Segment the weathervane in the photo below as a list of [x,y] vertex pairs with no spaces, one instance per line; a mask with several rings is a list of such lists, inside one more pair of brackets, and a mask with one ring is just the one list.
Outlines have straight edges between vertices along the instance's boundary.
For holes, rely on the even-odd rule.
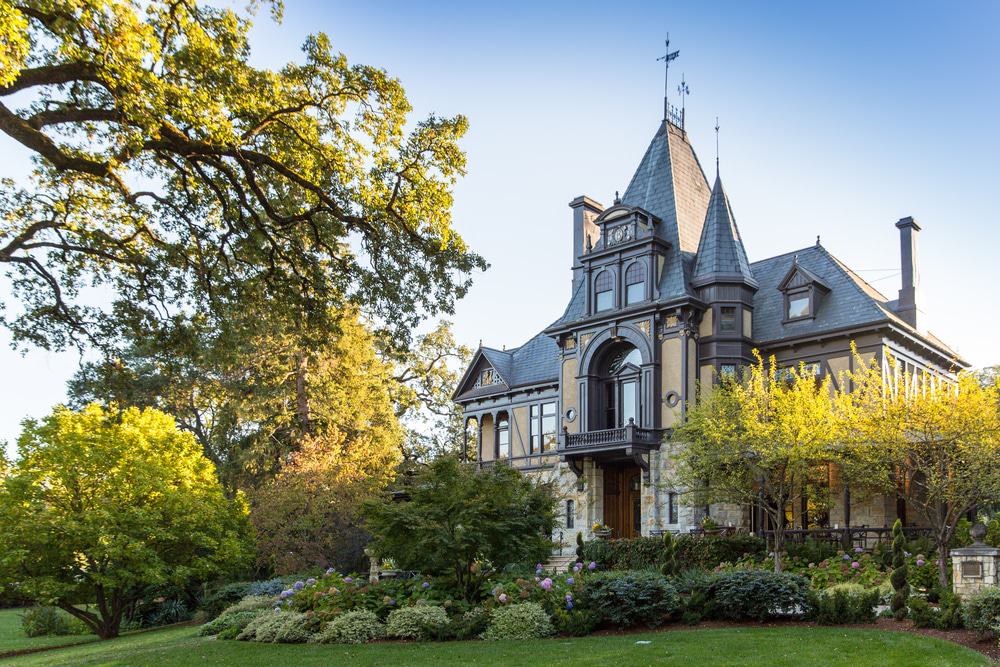
[[668,75],[670,62],[679,56],[679,50],[670,53],[669,44],[669,32],[665,41],[665,52],[664,56],[657,58],[657,61],[664,61],[665,65],[664,94],[664,120],[670,119],[670,106],[668,100]]

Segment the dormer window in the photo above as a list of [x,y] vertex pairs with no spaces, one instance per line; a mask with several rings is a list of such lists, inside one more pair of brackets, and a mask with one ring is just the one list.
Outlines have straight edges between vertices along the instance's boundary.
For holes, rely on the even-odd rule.
[[595,309],[597,312],[612,309],[614,305],[614,280],[610,271],[604,270],[597,275],[594,282],[595,300]]
[[634,262],[628,268],[625,275],[626,291],[626,304],[631,305],[645,300],[645,270],[643,265],[639,262]]
[[809,319],[816,317],[822,297],[830,291],[829,287],[820,277],[799,264],[795,257],[788,272],[777,288],[784,294],[784,313],[783,322],[786,323]]

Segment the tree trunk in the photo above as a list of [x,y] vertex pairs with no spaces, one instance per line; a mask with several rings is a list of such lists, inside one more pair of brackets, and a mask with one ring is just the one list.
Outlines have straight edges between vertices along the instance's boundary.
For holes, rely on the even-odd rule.
[[782,521],[775,521],[774,540],[774,572],[783,572],[782,552],[784,543],[784,526]]

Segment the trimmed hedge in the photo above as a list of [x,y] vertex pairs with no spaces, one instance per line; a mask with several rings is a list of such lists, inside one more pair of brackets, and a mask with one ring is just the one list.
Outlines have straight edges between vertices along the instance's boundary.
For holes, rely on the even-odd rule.
[[810,588],[810,581],[802,576],[788,573],[758,570],[735,570],[718,574],[708,586],[707,593],[713,614],[718,618],[729,620],[751,620],[762,621],[776,617],[811,615],[814,603],[814,598]]
[[[676,571],[695,568],[712,569],[724,562],[734,563],[747,555],[763,558],[766,554],[766,545],[763,539],[749,534],[740,533],[731,535],[681,535],[672,537]],[[595,540],[586,542],[583,547],[583,561],[597,561],[604,569],[625,570],[658,569],[663,562],[665,541],[658,537],[641,537],[633,539]]]
[[677,592],[666,577],[656,572],[644,571],[628,571],[624,572],[603,572],[588,577],[580,601],[580,607],[600,614],[601,618],[621,628],[631,627],[642,624],[655,627],[680,608],[680,600]]

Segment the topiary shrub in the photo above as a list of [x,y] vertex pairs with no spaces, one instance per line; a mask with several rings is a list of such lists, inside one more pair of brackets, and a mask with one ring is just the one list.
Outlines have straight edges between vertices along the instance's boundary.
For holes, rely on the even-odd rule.
[[875,608],[880,602],[880,592],[876,589],[866,589],[859,585],[848,584],[834,587],[820,591],[815,595],[814,605],[809,618],[821,624],[831,625],[857,623],[873,623],[876,618]]
[[376,614],[368,610],[357,610],[340,614],[325,626],[321,631],[309,639],[310,643],[328,643],[361,644],[384,638],[387,633],[385,624],[381,622]]
[[891,601],[890,607],[898,621],[906,617],[908,610],[907,604],[910,593],[910,587],[908,583],[908,569],[906,555],[907,542],[902,525],[901,520],[897,519],[893,526],[892,560],[893,570],[890,576],[890,581],[895,591]]
[[398,638],[424,640],[429,639],[441,632],[449,625],[449,619],[444,608],[438,606],[421,605],[417,606],[406,607],[392,611],[387,617],[387,632],[389,636]]
[[600,614],[600,618],[622,628],[643,624],[655,627],[680,608],[679,596],[667,578],[657,572],[646,571],[604,572],[587,577],[585,587],[580,597],[580,608],[590,609]]
[[25,610],[21,616],[21,629],[26,637],[80,635],[90,633],[90,629],[81,621],[54,606],[34,606]]
[[497,608],[492,613],[488,629],[482,637],[487,640],[521,640],[541,638],[552,635],[554,631],[552,622],[548,615],[540,604],[532,602],[525,602]]
[[974,631],[984,638],[997,635],[997,628],[1000,623],[1000,588],[990,587],[982,590],[969,598],[965,604],[963,616],[964,623],[966,628]]
[[758,570],[735,570],[718,574],[709,585],[707,592],[713,613],[719,618],[731,620],[753,620],[762,621],[768,618],[810,614],[814,600],[810,590],[810,583],[807,578],[789,573]]

